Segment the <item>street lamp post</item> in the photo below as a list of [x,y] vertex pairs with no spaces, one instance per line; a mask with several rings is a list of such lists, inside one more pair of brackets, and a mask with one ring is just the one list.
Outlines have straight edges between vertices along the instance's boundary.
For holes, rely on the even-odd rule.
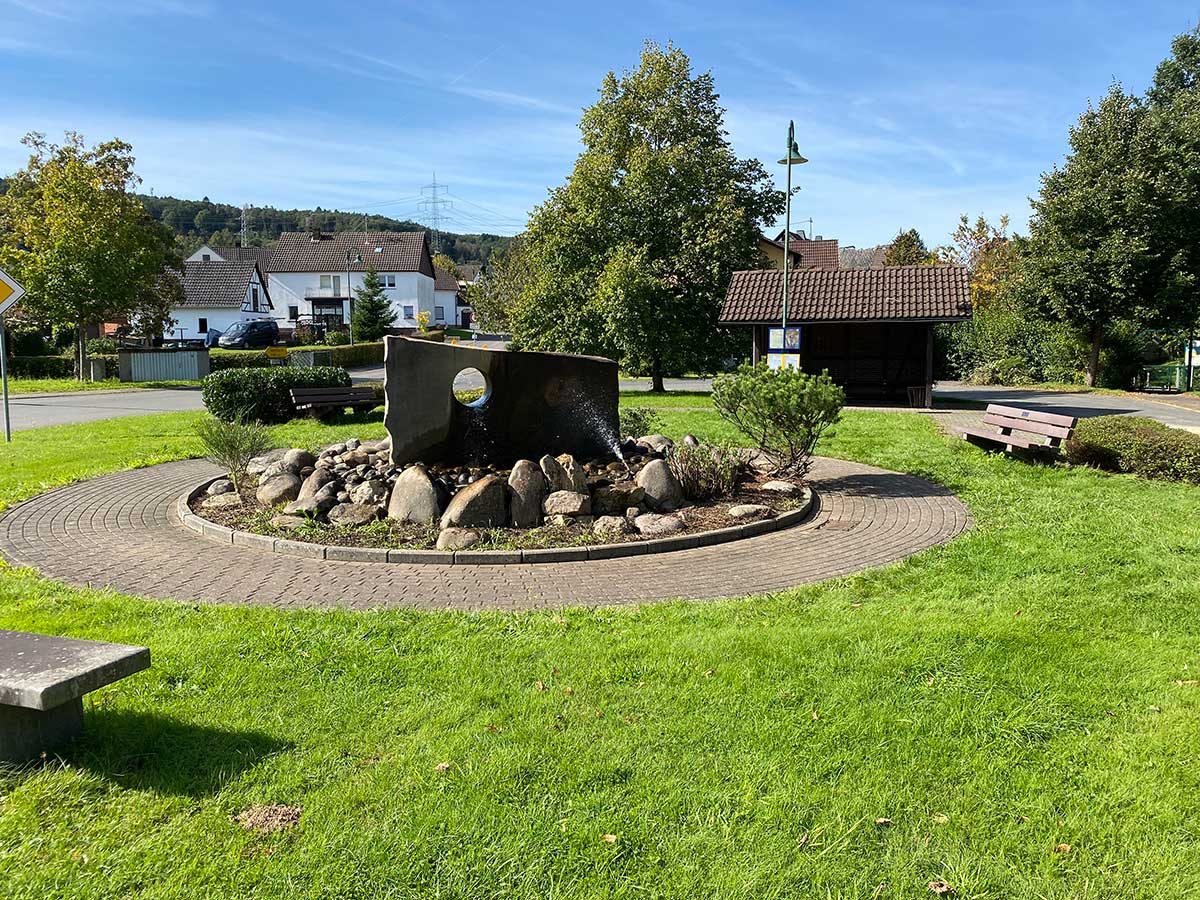
[[347,249],[345,254],[346,266],[346,281],[348,304],[350,346],[354,346],[353,325],[353,293],[350,282],[350,270],[352,261],[356,263],[361,262],[361,254],[355,254],[352,260],[351,250]]
[[785,229],[783,245],[784,254],[783,271],[782,326],[784,330],[783,338],[786,346],[786,334],[789,293],[788,286],[790,262],[790,218],[792,187],[792,167],[809,161],[799,153],[794,137],[794,121],[789,121],[786,156],[778,162],[787,168],[787,180],[785,224]]

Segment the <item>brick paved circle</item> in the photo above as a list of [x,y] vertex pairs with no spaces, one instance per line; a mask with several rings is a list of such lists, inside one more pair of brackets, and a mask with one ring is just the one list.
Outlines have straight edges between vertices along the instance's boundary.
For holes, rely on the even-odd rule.
[[796,527],[727,544],[641,557],[530,565],[416,565],[315,560],[283,556],[247,547],[219,545],[182,527],[174,505],[178,495],[218,471],[210,462],[191,460],[118,473],[53,490],[13,507],[0,520],[0,553],[13,565],[34,567],[46,575],[74,585],[111,588],[138,595],[187,601],[266,605],[281,608],[322,607],[400,607],[465,610],[614,605],[676,598],[707,599],[775,591],[892,562],[954,537],[970,525],[969,511],[950,491],[922,479],[850,462],[821,458],[810,475],[817,496],[811,518]]

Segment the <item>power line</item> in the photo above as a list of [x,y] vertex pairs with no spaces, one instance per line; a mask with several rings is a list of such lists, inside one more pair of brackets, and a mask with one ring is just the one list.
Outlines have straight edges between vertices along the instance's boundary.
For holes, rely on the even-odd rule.
[[432,247],[434,255],[440,252],[441,210],[443,206],[452,207],[451,201],[442,198],[449,188],[437,183],[435,171],[432,184],[421,187],[422,195],[426,198],[420,201],[419,206],[430,211],[433,232]]

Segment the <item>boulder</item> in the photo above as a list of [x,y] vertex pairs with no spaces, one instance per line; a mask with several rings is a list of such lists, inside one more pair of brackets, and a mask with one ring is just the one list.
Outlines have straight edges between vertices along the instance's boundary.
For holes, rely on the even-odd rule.
[[611,485],[597,487],[592,496],[593,511],[599,515],[622,515],[630,507],[641,503],[645,496],[645,490],[633,481],[622,481]]
[[689,433],[684,435],[680,442],[684,445],[691,447],[699,447],[701,442],[693,435]]
[[508,480],[508,487],[510,498],[512,524],[519,528],[534,528],[541,524],[542,514],[542,502],[546,487],[546,480],[541,468],[530,460],[519,460],[513,467]]
[[565,490],[574,490],[574,484],[558,460],[548,455],[544,455],[538,462],[545,479],[547,493]]
[[795,484],[790,482],[779,480],[772,480],[761,485],[762,490],[770,491],[785,494],[794,494],[801,489]]
[[345,453],[339,458],[339,462],[350,468],[355,468],[369,463],[369,456],[366,452],[356,449]]
[[228,479],[219,479],[212,482],[207,488],[205,492],[207,496],[212,497],[218,495],[232,493],[235,489],[232,481]]
[[356,485],[350,492],[352,501],[356,503],[381,506],[387,503],[389,498],[389,487],[386,481],[380,478],[373,478]]
[[287,448],[279,448],[268,452],[257,457],[252,458],[247,465],[247,473],[251,475],[261,475],[269,465],[278,461],[286,454]]
[[638,438],[637,443],[649,448],[656,453],[667,454],[674,447],[674,443],[669,437],[659,434],[652,434]]
[[569,516],[556,514],[546,517],[545,524],[552,527],[568,527],[576,524],[576,518]]
[[503,527],[508,523],[507,508],[507,483],[496,475],[487,475],[461,489],[455,494],[440,521],[442,529],[454,526],[463,527]]
[[591,510],[591,498],[585,493],[563,490],[550,493],[542,503],[542,510],[547,516],[556,515],[573,516],[588,515]]
[[315,469],[303,482],[296,499],[306,499],[312,497],[324,486],[336,480],[334,473],[328,468],[320,467]]
[[568,486],[561,488],[563,490],[569,490],[579,493],[586,493],[588,489],[587,480],[587,475],[584,469],[571,454],[563,454],[557,457],[557,461],[562,468],[568,480]]
[[742,504],[729,507],[727,511],[728,515],[732,518],[742,520],[763,518],[771,514],[772,510],[768,506],[757,504]]
[[393,487],[387,509],[387,516],[392,519],[420,524],[427,524],[438,519],[441,512],[438,493],[424,466],[417,464],[406,468],[397,479]]
[[380,509],[377,505],[363,503],[352,502],[335,505],[327,513],[328,520],[331,524],[347,527],[359,527],[370,523],[379,517]]
[[307,450],[300,448],[292,448],[287,451],[282,458],[282,463],[298,472],[307,467],[314,465],[316,460],[315,456]]
[[662,460],[651,460],[639,472],[635,483],[644,490],[645,499],[652,509],[659,512],[671,511],[680,507],[684,502],[683,490],[678,480],[666,462]]
[[242,502],[241,497],[236,493],[222,493],[207,497],[200,505],[204,509],[225,508],[239,506]]
[[623,516],[604,515],[596,519],[593,525],[593,531],[599,535],[619,535],[633,533],[634,527],[631,522]]
[[274,516],[269,523],[274,527],[284,530],[290,531],[295,530],[307,524],[309,520],[301,516],[284,514]]
[[256,492],[257,499],[263,506],[274,506],[289,502],[297,499],[301,486],[301,481],[298,476],[290,473],[283,473],[260,483]]
[[464,550],[479,542],[482,536],[478,531],[464,528],[450,527],[444,529],[439,533],[436,543],[437,550]]
[[659,537],[668,535],[681,531],[684,527],[684,521],[677,516],[652,513],[646,513],[637,517],[633,523],[638,532],[644,536],[651,537]]

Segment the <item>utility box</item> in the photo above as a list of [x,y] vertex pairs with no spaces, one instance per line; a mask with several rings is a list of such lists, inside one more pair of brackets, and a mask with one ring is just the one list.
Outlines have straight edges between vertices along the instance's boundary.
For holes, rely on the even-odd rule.
[[124,349],[119,352],[119,377],[122,382],[166,381],[197,381],[210,373],[209,351],[204,349]]
[[90,369],[90,380],[94,382],[103,382],[106,378],[106,360],[93,358],[89,359]]

